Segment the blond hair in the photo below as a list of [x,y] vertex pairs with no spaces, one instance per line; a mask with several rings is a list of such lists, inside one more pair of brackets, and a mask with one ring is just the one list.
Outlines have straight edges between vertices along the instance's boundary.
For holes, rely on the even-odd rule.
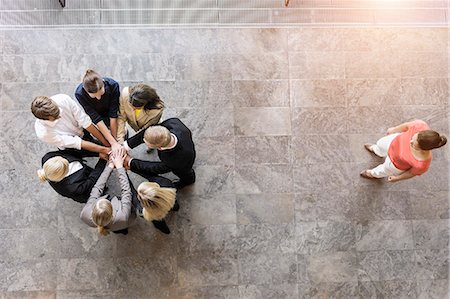
[[171,140],[171,136],[170,132],[166,127],[160,126],[150,126],[150,127],[146,129],[144,136],[144,140],[149,144],[156,147],[157,148],[161,147],[165,147],[169,144]]
[[96,203],[92,211],[92,218],[93,222],[97,225],[98,232],[102,235],[105,236],[109,234],[109,231],[104,227],[107,225],[111,222],[113,215],[113,210],[111,202],[108,199],[104,198],[100,198]]
[[99,91],[104,85],[102,77],[95,71],[91,69],[87,69],[83,77],[83,88],[89,93],[95,93]]
[[31,110],[33,114],[36,118],[44,120],[48,120],[50,116],[56,119],[59,117],[60,111],[58,106],[51,98],[44,96],[37,96],[33,101],[31,105]]
[[56,156],[49,159],[44,163],[43,168],[38,170],[37,174],[41,182],[44,182],[48,180],[54,182],[58,182],[65,178],[69,170],[69,161],[61,156]]
[[162,220],[172,208],[174,205],[176,197],[176,189],[172,188],[168,188],[162,187],[158,184],[153,182],[144,182],[139,185],[138,190],[138,198],[143,208],[143,214],[144,218],[148,221],[157,220]]

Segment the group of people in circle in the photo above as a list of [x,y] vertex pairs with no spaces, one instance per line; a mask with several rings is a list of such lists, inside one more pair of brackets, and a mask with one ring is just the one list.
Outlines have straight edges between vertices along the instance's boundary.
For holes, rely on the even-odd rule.
[[[36,96],[32,102],[31,111],[36,118],[35,129],[37,137],[44,142],[54,146],[58,149],[45,154],[42,160],[42,168],[37,171],[40,181],[48,181],[51,187],[59,194],[85,204],[80,214],[81,221],[92,227],[96,227],[101,235],[106,235],[111,231],[115,233],[128,234],[128,228],[139,216],[152,223],[157,229],[166,234],[171,232],[164,219],[170,211],[176,211],[180,208],[176,198],[177,191],[195,182],[195,173],[193,169],[196,153],[190,129],[178,118],[170,118],[161,122],[165,105],[153,88],[146,84],[139,83],[120,90],[118,82],[110,78],[100,76],[95,70],[87,69],[81,82],[75,90],[75,100],[65,94],[57,94],[53,96]],[[157,151],[159,162],[132,158],[130,150],[144,143],[148,147],[147,152]],[[114,169],[117,173],[121,191],[121,197],[108,195],[106,186],[109,178]],[[127,169],[147,179],[136,189],[128,176]],[[85,161],[85,157],[99,157],[95,167],[88,166]],[[159,175],[170,172],[180,179],[174,181]],[[129,138],[127,124],[137,133]]]

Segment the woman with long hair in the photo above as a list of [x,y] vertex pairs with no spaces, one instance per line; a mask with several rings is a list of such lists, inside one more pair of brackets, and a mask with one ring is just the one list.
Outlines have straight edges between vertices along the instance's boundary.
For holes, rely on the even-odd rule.
[[[88,201],[81,212],[80,217],[86,224],[92,227],[96,227],[101,235],[106,235],[111,231],[124,234],[128,234],[128,227],[134,222],[136,215],[132,203],[132,194],[128,177],[123,165],[126,154],[126,150],[122,148],[111,153],[110,161],[93,188]],[[114,168],[116,168],[121,188],[121,200],[115,196],[111,198],[109,195],[102,195],[106,184]]]
[[389,182],[395,182],[411,178],[422,174],[426,172],[431,164],[432,156],[432,150],[444,146],[447,142],[447,138],[437,132],[430,129],[427,123],[421,120],[416,120],[411,122],[407,122],[387,130],[387,135],[378,140],[376,144],[365,144],[364,147],[373,154],[381,158],[385,158],[385,162],[372,169],[364,170],[360,175],[365,178],[372,179],[377,179],[387,177]]

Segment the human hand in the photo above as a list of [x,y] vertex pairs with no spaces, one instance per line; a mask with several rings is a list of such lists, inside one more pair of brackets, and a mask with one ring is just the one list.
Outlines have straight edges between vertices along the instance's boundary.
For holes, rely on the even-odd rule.
[[117,169],[122,168],[123,166],[124,161],[127,154],[125,149],[124,148],[120,148],[120,149],[111,153],[111,158],[114,165]]
[[390,135],[391,134],[396,133],[395,128],[396,127],[391,127],[387,129],[387,131],[386,135]]
[[122,145],[117,142],[113,143],[111,148],[113,152],[114,151],[117,151],[121,149],[122,147]]
[[100,158],[107,161],[109,160],[109,155],[106,153],[100,152],[99,155]]
[[129,165],[131,158],[131,156],[127,154],[125,158],[123,163],[123,167],[127,170],[131,169],[130,168],[130,165]]

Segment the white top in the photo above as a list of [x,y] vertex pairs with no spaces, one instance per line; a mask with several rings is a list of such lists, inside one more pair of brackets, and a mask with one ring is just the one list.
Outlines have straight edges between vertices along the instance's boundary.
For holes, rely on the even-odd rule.
[[83,130],[92,124],[91,120],[80,105],[69,96],[64,94],[58,94],[51,97],[56,103],[60,109],[60,117],[54,127],[49,126],[43,120],[37,119],[35,123],[35,130],[38,138],[45,142],[56,146],[60,149],[69,148],[73,148],[81,150],[81,143],[83,135]]
[[69,163],[69,170],[66,176],[64,177],[67,177],[82,169],[83,168],[82,164],[78,161],[74,161],[74,162]]

